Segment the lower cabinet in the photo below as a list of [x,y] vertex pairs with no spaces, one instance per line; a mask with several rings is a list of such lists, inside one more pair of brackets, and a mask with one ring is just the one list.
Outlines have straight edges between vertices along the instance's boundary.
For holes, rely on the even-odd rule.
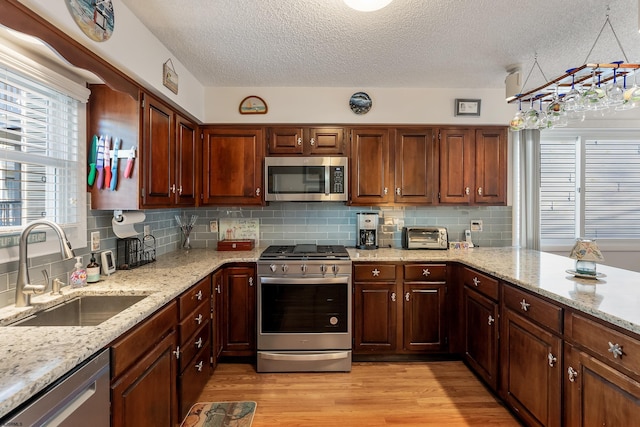
[[179,411],[180,419],[184,418],[206,384],[211,374],[211,287],[212,283],[211,276],[207,276],[178,297],[179,314],[178,335],[179,349],[178,390]]
[[177,398],[176,390],[177,366],[176,352],[177,348],[176,324],[178,317],[177,303],[173,301],[112,344],[111,349],[111,405],[112,427],[133,426],[137,427],[145,425],[163,427],[175,426],[178,421]]
[[354,344],[353,349],[355,354],[386,354],[436,352],[445,351],[447,346],[446,279],[446,264],[399,264],[357,263],[353,265],[354,273]]
[[[500,395],[509,406],[530,426],[560,427],[562,422],[562,340],[559,335],[561,330],[556,333],[548,330],[548,323],[553,323],[554,315],[548,313],[550,304],[530,294],[518,291],[506,284],[502,287],[501,351],[501,368]],[[560,323],[554,326],[561,328],[561,308],[553,306],[558,312],[555,317]]]
[[223,270],[221,295],[222,303],[220,318],[222,324],[221,351],[221,356],[254,356],[256,352],[256,267],[252,264],[240,266],[227,267]]

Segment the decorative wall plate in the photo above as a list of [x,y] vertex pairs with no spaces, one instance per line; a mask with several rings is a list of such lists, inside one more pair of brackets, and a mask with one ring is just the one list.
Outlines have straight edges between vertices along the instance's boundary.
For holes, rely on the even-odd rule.
[[371,109],[372,105],[372,101],[368,94],[364,92],[356,92],[350,97],[349,105],[352,111],[356,114],[365,114]]
[[70,13],[81,30],[90,38],[95,41],[100,42],[108,40],[113,33],[115,16],[112,0],[66,0],[67,7]]
[[240,114],[266,114],[268,110],[266,102],[261,98],[257,96],[248,96],[242,100],[239,106],[239,110]]

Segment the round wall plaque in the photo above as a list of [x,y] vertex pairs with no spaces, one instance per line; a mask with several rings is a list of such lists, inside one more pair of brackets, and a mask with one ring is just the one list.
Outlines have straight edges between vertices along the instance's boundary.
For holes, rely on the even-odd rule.
[[351,97],[349,103],[351,110],[356,114],[365,114],[371,109],[372,105],[372,101],[368,94],[363,92],[355,92]]
[[81,30],[90,38],[95,41],[100,42],[108,40],[112,35],[114,28],[114,10],[112,0],[66,0],[67,7],[74,20]]

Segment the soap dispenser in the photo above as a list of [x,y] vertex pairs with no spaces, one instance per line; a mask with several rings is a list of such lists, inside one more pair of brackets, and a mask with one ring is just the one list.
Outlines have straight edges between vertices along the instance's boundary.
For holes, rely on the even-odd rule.
[[90,262],[86,267],[87,279],[87,283],[94,283],[100,281],[100,265],[96,261],[95,257],[95,253],[91,253],[91,257]]
[[85,269],[82,265],[82,256],[75,257],[77,261],[75,267],[72,273],[71,272],[70,283],[72,288],[76,288],[83,287],[87,285],[87,274]]

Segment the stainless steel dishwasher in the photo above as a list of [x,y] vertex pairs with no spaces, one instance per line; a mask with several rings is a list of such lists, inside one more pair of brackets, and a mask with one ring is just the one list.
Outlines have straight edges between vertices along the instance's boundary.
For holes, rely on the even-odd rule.
[[0,426],[56,426],[75,427],[83,425],[90,425],[94,427],[110,427],[110,354],[108,349],[98,354],[79,368],[76,369],[47,389],[15,414],[6,419],[0,420]]

